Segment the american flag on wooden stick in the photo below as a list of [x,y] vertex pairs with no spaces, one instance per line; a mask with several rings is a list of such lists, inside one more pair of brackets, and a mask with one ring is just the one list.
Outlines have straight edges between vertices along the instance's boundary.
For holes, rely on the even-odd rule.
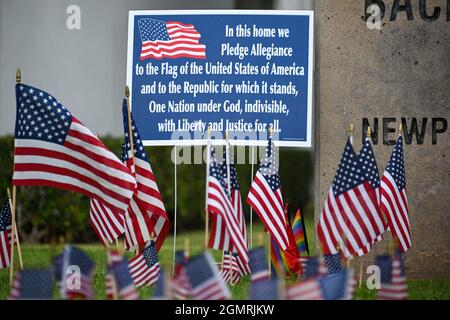
[[220,274],[223,278],[226,283],[231,283],[235,284],[239,283],[241,277],[250,273],[249,267],[247,263],[244,264],[240,258],[237,252],[223,251],[223,259]]
[[266,257],[265,248],[263,247],[259,247],[250,251],[249,258],[249,265],[251,272],[251,281],[253,282],[263,280],[269,278],[268,261]]
[[369,185],[365,185],[368,190],[372,189],[376,192],[368,192],[368,194],[371,198],[362,203],[366,204],[365,212],[370,220],[370,226],[369,230],[371,234],[371,244],[379,241],[383,239],[383,235],[386,229],[380,205],[380,178],[378,168],[373,149],[371,145],[370,138],[367,138],[363,144],[357,159],[365,180],[369,182]]
[[281,185],[278,170],[278,165],[276,157],[276,151],[271,137],[269,137],[268,144],[265,157],[260,161],[260,165],[252,183],[247,200],[247,202],[255,211],[264,224],[265,228],[283,251],[290,246],[284,210],[284,205],[281,192]]
[[[72,246],[66,246],[63,253],[62,260],[62,268],[61,295],[63,298],[72,299],[76,299],[80,298],[87,299],[93,299],[94,295],[93,280],[93,276],[95,265],[91,258],[79,248]],[[66,271],[73,267],[79,268],[79,273],[75,272],[69,275]],[[78,280],[77,277],[81,277]]]
[[170,21],[166,22],[153,19],[139,19],[138,23],[142,44],[140,60],[143,60],[151,58],[155,59],[170,58],[188,58],[203,59],[207,56],[205,54],[206,46],[199,43],[201,35],[192,24],[187,24],[176,21]]
[[[127,102],[124,98],[122,107],[125,138],[122,153],[122,160],[135,176],[137,184],[137,188],[132,198],[130,205],[126,214],[125,235],[125,246],[127,250],[132,250],[136,248],[142,249],[151,238],[152,231],[156,237],[156,246],[158,251],[169,232],[170,223],[156,181],[155,177],[145,151],[138,129],[131,114],[131,127],[132,132],[129,132]],[[132,136],[134,156],[131,153],[130,135]]]
[[16,84],[16,90],[17,112],[15,134],[15,149],[13,183],[17,186],[46,186],[64,189],[81,193],[93,198],[99,199],[113,209],[123,212],[127,209],[136,186],[135,178],[130,172],[104,144],[86,127],[67,110],[64,106],[48,93],[39,89],[23,84]]
[[11,242],[10,244],[12,233],[11,234],[12,224],[12,215],[9,200],[6,200],[1,210],[0,215],[0,269],[10,266],[11,252]]
[[96,234],[103,244],[109,243],[110,244],[114,242],[125,230],[124,226],[125,222],[125,215],[115,210],[112,210],[101,201],[97,199],[90,199],[90,223]]
[[348,139],[336,174],[331,187],[321,215],[318,226],[318,237],[322,245],[324,254],[336,254],[341,249],[346,257],[353,256],[361,256],[368,252],[374,235],[373,230],[374,227],[368,214],[367,208],[371,206],[376,206],[376,197],[375,190],[370,187],[370,183],[365,180],[362,168],[358,164],[357,157],[349,138]]
[[230,241],[233,247],[240,256],[245,264],[248,260],[248,250],[245,235],[242,233],[240,224],[237,216],[234,211],[234,209],[229,196],[225,179],[226,175],[226,171],[222,163],[218,162],[215,155],[215,148],[211,146],[210,165],[207,190],[207,199],[208,211],[221,217],[225,224],[226,230],[230,237]]
[[151,286],[158,280],[160,273],[160,266],[155,242],[151,241],[150,243],[140,254],[129,261],[129,268],[131,276],[134,282],[137,287],[147,286]]
[[128,266],[128,261],[124,260],[119,262],[113,267],[111,271],[117,291],[118,298],[125,300],[136,300],[139,296],[132,278]]
[[170,292],[172,297],[177,300],[187,300],[190,294],[191,290],[191,284],[188,276],[186,272],[186,264],[188,263],[189,259],[185,250],[180,250],[175,252],[175,273],[173,279],[171,279],[170,288]]
[[380,300],[402,300],[407,299],[407,286],[405,274],[404,269],[404,265],[403,260],[401,254],[396,254],[393,256],[385,255],[377,257],[376,262],[380,269],[381,273],[381,286],[377,293],[377,298]]
[[117,285],[115,282],[114,277],[112,271],[113,268],[124,260],[124,259],[118,250],[111,250],[107,252],[107,264],[108,262],[105,278],[105,287],[106,297],[109,301],[110,300],[114,299],[117,294]]
[[402,137],[400,136],[397,141],[381,180],[381,207],[385,217],[387,218],[389,228],[394,238],[397,238],[399,242],[401,251],[404,252],[408,250],[412,246],[410,225],[409,220],[409,210],[406,189],[406,179],[405,174]]
[[207,252],[190,260],[186,266],[186,271],[192,286],[192,298],[195,300],[220,300],[229,299],[231,296],[229,289],[219,274],[219,271],[215,263],[210,254]]
[[48,300],[52,299],[53,295],[53,282],[54,276],[52,270],[46,269],[25,269],[17,272],[14,282],[12,286],[9,298],[11,300]]

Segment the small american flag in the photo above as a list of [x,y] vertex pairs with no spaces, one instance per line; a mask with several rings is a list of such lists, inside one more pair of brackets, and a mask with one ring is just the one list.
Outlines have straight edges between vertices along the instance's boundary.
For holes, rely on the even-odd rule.
[[229,196],[225,179],[226,175],[226,171],[222,163],[217,160],[215,154],[215,148],[211,146],[211,151],[209,167],[209,172],[207,192],[207,198],[208,212],[218,215],[220,215],[225,224],[227,233],[229,234],[231,243],[233,247],[240,256],[243,262],[247,264],[248,258],[248,253],[247,244],[245,236],[242,232],[240,223],[232,205],[230,196]]
[[158,279],[160,274],[160,266],[155,242],[151,241],[149,245],[137,256],[130,260],[129,265],[130,273],[136,286],[139,287],[146,286],[150,286],[154,284]]
[[186,265],[188,262],[188,256],[184,250],[180,250],[175,253],[175,273],[174,277],[171,281],[170,287],[171,295],[174,299],[179,300],[185,300],[189,297],[191,290],[191,286],[189,278],[186,272]]
[[260,247],[254,249],[250,251],[249,258],[249,264],[251,272],[251,281],[253,282],[267,279],[269,278],[268,263],[266,256],[265,249],[264,247]]
[[335,254],[328,255],[324,255],[324,263],[326,267],[327,271],[328,274],[332,274],[342,272],[343,268],[342,267],[341,257],[339,252]]
[[287,292],[286,295],[288,300],[324,300],[322,293],[321,285],[319,276],[315,276],[307,279],[291,286],[287,288]]
[[96,233],[98,237],[104,244],[109,243],[113,243],[120,235],[124,233],[125,229],[124,227],[125,219],[124,215],[114,210],[112,210],[103,203],[103,202],[96,199],[90,199],[90,223],[92,227]]
[[125,259],[116,265],[112,268],[112,272],[117,289],[118,297],[124,300],[135,300],[139,297],[137,292],[132,278],[128,267],[128,263]]
[[241,269],[238,259],[239,259],[237,252],[233,252],[223,251],[223,260],[221,269],[219,273],[223,278],[226,283],[230,283],[235,284],[239,283],[241,276],[247,274],[246,271]]
[[381,286],[378,291],[377,296],[379,300],[403,300],[407,299],[407,286],[406,279],[404,271],[404,264],[402,258],[400,254],[397,254],[392,257],[388,255],[380,256],[376,258],[376,264],[380,267],[381,275]]
[[321,287],[323,296],[325,300],[349,300],[353,298],[353,294],[355,289],[354,273],[351,269],[349,270],[344,270],[340,272],[329,274],[320,278]]
[[290,246],[289,238],[287,232],[287,228],[284,210],[284,205],[281,192],[281,187],[276,156],[276,151],[271,136],[269,139],[265,157],[261,160],[259,168],[252,183],[247,200],[247,202],[255,211],[264,224],[265,228],[283,251]]
[[[122,160],[134,175],[137,183],[137,188],[133,196],[126,214],[125,235],[125,246],[127,250],[132,250],[136,248],[142,249],[151,238],[152,231],[155,233],[156,241],[156,246],[158,251],[169,232],[170,223],[157,184],[155,177],[148,159],[137,127],[132,116],[131,119],[132,132],[129,132],[127,102],[124,98],[122,107],[124,131],[125,137],[122,150]],[[131,154],[130,133],[132,137],[134,149],[134,162]]]
[[346,257],[355,255],[360,256],[366,254],[374,238],[373,227],[368,211],[364,208],[377,205],[375,191],[365,179],[362,170],[357,161],[357,157],[349,138],[348,139],[336,174],[323,209],[318,226],[318,237],[322,245],[325,254],[334,254],[339,252],[338,247],[340,247]]
[[358,155],[358,162],[363,174],[365,180],[369,182],[368,188],[372,188],[375,192],[368,193],[368,195],[373,197],[370,201],[366,201],[367,206],[366,211],[368,217],[371,223],[372,229],[369,229],[372,239],[371,244],[382,240],[385,229],[385,224],[383,220],[380,204],[380,192],[379,188],[380,184],[380,180],[379,171],[371,144],[370,139],[367,137]]
[[107,271],[105,277],[105,290],[107,299],[111,300],[114,299],[114,298],[117,293],[117,285],[115,282],[114,277],[113,279],[112,269],[124,260],[122,256],[119,252],[118,250],[112,250],[107,252],[107,263],[108,261]]
[[21,299],[26,300],[38,300],[36,299],[48,300],[52,299],[53,295],[53,274],[52,270],[34,269],[25,269],[17,272],[10,294],[9,299],[13,300],[17,300]]
[[267,279],[251,283],[250,294],[250,300],[276,300],[280,299],[280,286],[278,278],[275,277],[271,279]]
[[199,43],[201,35],[192,24],[186,24],[176,21],[172,21],[166,22],[153,19],[140,19],[138,22],[142,45],[140,59],[143,60],[151,58],[155,59],[170,58],[189,58],[202,59],[206,58],[205,50],[207,46]]
[[46,186],[64,189],[81,193],[93,198],[101,200],[110,207],[122,212],[127,209],[136,186],[136,181],[132,174],[102,142],[61,104],[52,96],[46,92],[23,84],[16,84],[17,112],[15,134],[15,149],[13,183],[17,186]]
[[8,199],[4,204],[1,211],[0,216],[0,269],[10,266],[10,261],[11,245],[10,247],[12,218],[11,210]]
[[[93,260],[79,248],[72,246],[66,246],[63,253],[62,264],[61,296],[64,298],[73,299],[83,298],[86,299],[93,299],[94,295],[93,282],[93,274],[95,267]],[[73,266],[78,267],[81,274],[73,273],[69,276],[66,271]],[[79,287],[78,285],[76,277],[80,276]]]
[[406,189],[406,181],[404,164],[403,147],[402,137],[400,136],[397,141],[381,180],[381,205],[384,215],[387,219],[389,228],[393,236],[399,240],[401,252],[405,252],[412,246],[409,218],[409,212]]
[[209,253],[205,253],[190,260],[186,267],[186,271],[192,286],[192,298],[195,300],[222,300],[230,298],[231,294],[228,287],[220,276],[218,269]]
[[308,279],[327,274],[327,267],[325,266],[324,259],[322,259],[316,256],[304,256],[299,258],[303,268],[303,274],[299,277],[305,280]]

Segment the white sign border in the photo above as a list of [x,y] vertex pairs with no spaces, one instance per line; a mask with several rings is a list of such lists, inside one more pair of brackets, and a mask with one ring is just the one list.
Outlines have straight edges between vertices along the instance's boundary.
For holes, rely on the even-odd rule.
[[[138,15],[286,15],[309,16],[309,36],[308,65],[308,88],[307,111],[307,137],[306,141],[274,141],[275,146],[286,147],[312,148],[312,124],[313,118],[312,113],[313,93],[314,53],[314,10],[130,10],[128,17],[128,33],[127,56],[127,67],[126,82],[130,89],[130,104],[132,108],[132,82],[134,31],[134,17]],[[184,146],[207,145],[207,138],[200,140],[142,140],[144,146]],[[262,146],[267,144],[266,140],[231,140],[229,144],[241,146]],[[225,144],[225,140],[214,140],[218,144]]]

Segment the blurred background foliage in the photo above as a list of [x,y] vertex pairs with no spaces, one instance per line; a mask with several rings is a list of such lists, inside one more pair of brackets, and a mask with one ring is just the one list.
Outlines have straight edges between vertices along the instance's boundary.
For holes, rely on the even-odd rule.
[[[89,199],[85,196],[76,193],[44,187],[19,187],[17,197],[17,221],[22,241],[28,243],[54,243],[63,240],[73,242],[97,242],[96,236],[89,225]],[[280,174],[284,198],[290,205],[290,212],[291,218],[301,203],[305,219],[313,219],[313,197],[312,190],[313,166],[312,151],[303,149],[283,148],[280,152]],[[205,164],[179,164],[177,168],[178,189],[177,224],[178,233],[194,230],[204,229],[205,169]],[[175,190],[174,185],[174,165],[171,159],[173,147],[145,147],[149,158],[173,228]],[[14,141],[12,136],[0,137],[0,194],[2,203],[6,198],[6,188],[11,186]],[[251,157],[251,148],[245,148],[246,164],[238,164],[237,168],[247,224],[249,223],[249,206],[244,203],[250,186],[252,168],[248,161]],[[116,155],[120,155],[122,139],[107,136],[100,138]],[[195,152],[194,148],[178,149],[178,153],[185,156],[190,153],[193,159]],[[255,213],[253,219],[254,223],[260,223]],[[256,163],[253,170],[257,169]],[[260,152],[264,151],[263,147]]]

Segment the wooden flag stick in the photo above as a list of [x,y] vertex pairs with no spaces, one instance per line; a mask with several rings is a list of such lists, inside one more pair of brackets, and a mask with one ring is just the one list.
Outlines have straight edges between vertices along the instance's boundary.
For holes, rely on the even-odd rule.
[[360,265],[359,276],[359,288],[361,288],[363,279],[363,264],[362,261]]
[[188,238],[186,238],[184,242],[184,256],[185,258],[189,258],[190,254],[190,239]]
[[205,202],[205,241],[204,239],[205,250],[209,249],[208,248],[208,244],[209,222],[209,213],[207,207],[208,209],[208,191],[209,169],[210,156],[211,144],[211,126],[208,127],[207,140],[207,144],[206,153],[207,151],[206,160],[206,171]]
[[[225,155],[226,153],[225,159],[227,175],[227,188],[228,196],[231,201],[231,192],[230,161],[231,163],[230,154],[230,149],[228,131],[227,129],[225,132],[226,145],[225,146]],[[230,248],[229,255],[230,281],[230,285],[234,287],[233,276],[233,270],[232,266],[233,260],[232,262],[233,256],[232,254],[233,252],[232,248]]]
[[[21,249],[20,244],[19,237],[17,229],[17,223],[15,223],[14,226],[15,234],[15,238],[17,243],[17,247],[18,251],[20,268],[22,271],[23,267],[23,262]],[[11,196],[9,188],[7,188],[7,192],[9,204],[11,209],[11,214],[13,210],[13,204],[11,200]],[[15,205],[14,207],[14,213],[16,210]],[[15,188],[16,187],[13,187],[13,193]],[[12,236],[11,239],[14,239]]]
[[[116,280],[113,273],[109,276],[111,276],[111,280],[110,278],[112,288],[113,296],[113,300],[118,300],[119,296],[118,295],[118,290]],[[111,255],[110,257],[111,248],[110,244],[108,242],[104,242],[107,254],[107,259],[109,267],[110,266],[112,266]]]
[[[128,85],[126,85],[125,88],[125,94],[127,105],[128,123],[128,127],[129,139],[131,155],[132,162],[133,166],[132,168],[132,172],[134,175],[135,167],[135,154],[134,149],[133,134],[131,116],[130,92]],[[140,255],[139,254],[139,244],[137,244],[136,251],[136,256]]]

